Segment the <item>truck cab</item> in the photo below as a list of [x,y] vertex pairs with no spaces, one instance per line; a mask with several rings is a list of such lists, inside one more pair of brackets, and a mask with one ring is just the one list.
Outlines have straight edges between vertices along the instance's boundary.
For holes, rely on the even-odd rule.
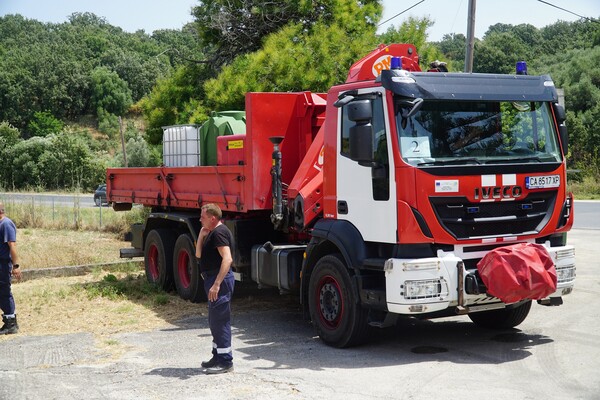
[[[565,154],[567,141],[563,112],[551,77],[543,76],[423,72],[397,67],[383,70],[375,79],[352,82],[334,87],[328,93],[325,141],[324,200],[323,219],[316,222],[308,250],[318,256],[306,260],[316,265],[321,254],[318,247],[334,247],[340,251],[337,257],[352,272],[361,304],[371,309],[366,319],[373,325],[385,324],[399,316],[429,317],[468,314],[475,322],[490,327],[505,328],[517,325],[525,319],[533,299],[544,305],[562,305],[562,296],[572,292],[575,275],[574,248],[566,244],[566,233],[571,227],[573,198],[566,190]],[[494,249],[520,249],[524,245],[544,259],[550,256],[556,272],[556,285],[522,294],[508,283],[520,275],[536,275],[524,265],[531,263],[530,255],[513,253],[503,264],[496,254],[487,257],[496,262],[489,272],[477,267],[485,256]],[[321,292],[312,311],[312,320],[321,321],[320,335],[333,334],[338,307],[333,306],[344,298],[337,279],[319,277],[321,287],[307,289],[308,303],[312,292]],[[545,286],[554,272],[542,271],[543,278],[528,280],[531,286]],[[413,53],[408,53],[389,63],[399,65]]]

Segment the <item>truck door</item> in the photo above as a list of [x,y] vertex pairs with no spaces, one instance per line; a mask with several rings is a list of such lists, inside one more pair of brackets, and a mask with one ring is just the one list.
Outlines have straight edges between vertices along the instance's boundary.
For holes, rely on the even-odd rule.
[[349,119],[348,112],[351,102],[341,107],[338,115],[339,119],[337,165],[337,218],[351,222],[361,233],[365,241],[388,243],[397,243],[396,187],[395,183],[392,150],[390,143],[390,131],[387,108],[384,90],[367,89],[359,92],[354,100],[360,101],[369,100],[371,104],[372,116],[370,123],[372,127],[373,147],[373,163],[360,163],[350,158],[350,129],[358,123]]

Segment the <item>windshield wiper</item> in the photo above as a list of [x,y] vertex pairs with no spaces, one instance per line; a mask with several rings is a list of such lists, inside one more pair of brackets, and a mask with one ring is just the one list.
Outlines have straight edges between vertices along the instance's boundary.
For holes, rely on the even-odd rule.
[[533,157],[512,158],[500,159],[495,159],[487,161],[486,164],[497,163],[518,163],[534,161],[541,162],[539,163],[544,162],[541,158],[536,156],[531,156]]
[[476,158],[455,158],[457,159],[445,160],[439,160],[423,162],[417,164],[417,166],[430,165],[449,165],[472,164],[481,164],[481,162]]

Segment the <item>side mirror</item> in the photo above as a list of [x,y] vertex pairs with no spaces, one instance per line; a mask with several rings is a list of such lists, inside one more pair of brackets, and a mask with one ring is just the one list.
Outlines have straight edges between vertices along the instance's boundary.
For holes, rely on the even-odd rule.
[[349,129],[349,155],[351,159],[360,163],[365,163],[369,164],[373,162],[373,129],[371,123],[359,125],[359,124]]
[[567,156],[566,155],[568,152],[568,138],[567,129],[566,125],[562,124],[559,127],[559,134],[562,145],[563,155]]
[[562,124],[566,121],[566,113],[564,107],[554,102],[553,106],[557,121],[559,125]]
[[347,107],[348,119],[354,122],[359,122],[370,123],[372,119],[372,105],[370,100],[357,100],[353,101],[346,106]]
[[372,116],[372,104],[370,100],[366,99],[362,100],[356,100],[349,103],[345,106],[346,108],[348,119],[357,124],[349,129],[349,155],[351,159],[361,164],[370,164],[373,160],[373,128],[371,124]]
[[565,124],[566,118],[566,113],[564,107],[557,103],[553,103],[553,107],[556,118],[558,125],[559,131],[559,135],[562,145],[563,156],[568,153],[568,139],[567,128]]

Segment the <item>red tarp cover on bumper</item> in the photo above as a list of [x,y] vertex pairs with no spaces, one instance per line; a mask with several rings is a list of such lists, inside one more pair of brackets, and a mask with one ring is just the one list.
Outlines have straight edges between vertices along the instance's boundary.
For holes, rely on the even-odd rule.
[[536,300],[544,298],[555,291],[557,286],[557,276],[554,264],[544,246],[530,243],[522,243],[498,248],[491,251],[484,257],[480,261],[477,265],[478,270],[483,282],[488,289],[489,294],[499,298],[506,303],[511,303],[526,299]]

